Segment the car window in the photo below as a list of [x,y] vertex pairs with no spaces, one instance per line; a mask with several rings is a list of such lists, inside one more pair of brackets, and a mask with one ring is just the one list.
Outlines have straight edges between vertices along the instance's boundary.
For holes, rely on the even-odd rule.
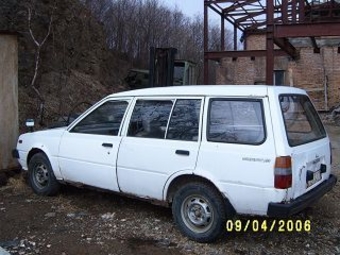
[[167,127],[170,114],[173,104],[172,100],[137,100],[135,107],[132,114],[129,126],[128,136],[138,137],[153,138],[165,138],[165,131]]
[[208,141],[230,143],[253,144],[259,144],[263,142],[265,138],[265,130],[262,106],[261,100],[246,100],[216,99],[210,100],[207,137]]
[[116,136],[118,135],[122,120],[129,102],[123,101],[108,101],[103,104],[96,109],[87,116],[76,125],[70,132],[77,133],[81,133],[99,135],[107,135]]
[[303,95],[280,95],[279,99],[285,125],[288,141],[290,146],[295,146],[306,143],[326,137],[326,133],[318,114],[307,96]]
[[201,100],[197,99],[180,99],[177,100],[173,110],[168,129],[166,138],[168,139],[190,141],[197,141],[198,139],[199,125],[199,121],[201,104]]

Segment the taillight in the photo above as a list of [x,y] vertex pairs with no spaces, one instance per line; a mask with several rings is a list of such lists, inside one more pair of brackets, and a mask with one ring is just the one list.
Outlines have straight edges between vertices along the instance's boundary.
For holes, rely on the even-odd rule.
[[292,168],[291,157],[289,156],[284,156],[280,157],[277,157],[275,163],[274,175],[275,175],[274,183],[274,187],[278,189],[286,189],[291,187],[292,185]]
[[332,158],[333,160],[332,153],[332,149],[331,142],[329,142],[330,154],[330,163],[332,166]]

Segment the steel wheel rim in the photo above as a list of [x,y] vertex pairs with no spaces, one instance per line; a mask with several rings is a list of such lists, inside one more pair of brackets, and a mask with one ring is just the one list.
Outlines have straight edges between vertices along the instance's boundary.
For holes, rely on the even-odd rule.
[[184,222],[187,227],[192,231],[196,233],[203,233],[208,231],[211,227],[214,221],[215,216],[215,212],[214,212],[212,207],[208,201],[205,197],[197,194],[198,195],[192,195],[186,198],[183,202],[181,206],[181,215]]
[[36,186],[41,189],[46,187],[48,184],[49,180],[49,176],[48,169],[46,165],[42,163],[39,163],[35,165],[33,171],[33,179],[35,186]]

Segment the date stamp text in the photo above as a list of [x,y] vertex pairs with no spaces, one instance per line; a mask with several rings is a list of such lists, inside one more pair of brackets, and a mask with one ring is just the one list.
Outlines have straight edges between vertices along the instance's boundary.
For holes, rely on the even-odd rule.
[[247,220],[227,220],[226,224],[226,228],[227,232],[245,232],[249,231],[256,232],[311,232],[311,220],[287,220],[289,219],[281,220],[267,220],[249,219]]

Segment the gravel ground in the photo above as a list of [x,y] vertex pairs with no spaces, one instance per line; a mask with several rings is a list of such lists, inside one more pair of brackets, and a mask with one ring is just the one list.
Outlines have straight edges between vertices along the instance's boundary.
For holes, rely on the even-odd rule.
[[[187,254],[215,255],[224,254],[306,254],[310,255],[319,254],[340,254],[340,184],[336,185],[334,189],[311,207],[290,219],[294,226],[289,232],[287,220],[284,227],[280,233],[278,220],[274,228],[270,231],[274,219],[254,217],[239,217],[240,222],[245,226],[249,221],[250,225],[260,223],[259,229],[255,231],[251,227],[244,231],[235,231],[229,232],[214,244],[202,244],[191,241],[181,235],[174,225],[170,209],[108,193],[65,186],[60,194],[54,197],[42,197],[35,195],[27,185],[21,174],[9,179],[7,186],[0,187],[0,245],[4,250],[0,250],[0,255],[6,254],[5,250],[12,254],[18,255],[39,254],[65,255],[94,254],[102,255],[153,254],[172,255]],[[333,172],[340,178],[340,127],[332,125],[327,125],[327,129],[332,138],[333,156]],[[268,229],[261,228],[262,222],[267,222]],[[303,223],[300,230],[299,223]]]

